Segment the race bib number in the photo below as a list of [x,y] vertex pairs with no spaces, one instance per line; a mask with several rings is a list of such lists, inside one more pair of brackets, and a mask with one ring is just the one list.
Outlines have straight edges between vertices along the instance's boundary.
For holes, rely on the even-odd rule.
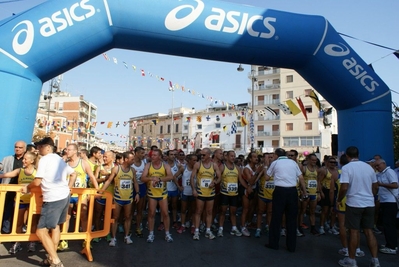
[[159,182],[153,187],[156,188],[163,188],[164,182]]
[[191,184],[190,179],[187,179],[185,185],[187,186],[191,186]]
[[274,183],[275,182],[266,182],[265,185],[265,189],[269,189],[273,190],[275,188]]
[[136,177],[137,181],[141,182],[142,171],[137,171],[136,173]]
[[238,184],[236,183],[227,183],[227,191],[230,192],[237,192],[238,188]]
[[209,188],[210,184],[212,181],[211,179],[201,179],[201,187],[205,188]]
[[131,181],[129,180],[121,180],[120,183],[120,188],[123,189],[131,189]]
[[308,183],[308,188],[317,188],[317,181],[315,180],[309,180]]
[[76,181],[75,179],[74,187],[77,188],[81,188],[81,183],[79,179],[77,179]]

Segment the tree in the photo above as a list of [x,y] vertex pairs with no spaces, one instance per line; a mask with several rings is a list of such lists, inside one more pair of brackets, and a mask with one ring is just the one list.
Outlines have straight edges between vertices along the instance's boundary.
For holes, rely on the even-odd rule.
[[394,102],[393,105],[393,139],[394,155],[395,161],[399,159],[399,108]]

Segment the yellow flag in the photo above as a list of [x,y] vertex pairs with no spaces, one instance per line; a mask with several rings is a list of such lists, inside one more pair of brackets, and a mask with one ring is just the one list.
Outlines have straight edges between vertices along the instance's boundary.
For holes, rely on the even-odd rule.
[[112,126],[113,122],[108,122],[107,128],[112,128]]
[[241,124],[242,126],[246,126],[248,123],[249,122],[245,119],[247,118],[241,117]]
[[301,111],[295,104],[292,100],[287,100],[286,103],[289,108],[291,112],[294,116],[300,113],[301,113]]
[[309,95],[310,98],[312,99],[319,111],[322,109],[321,104],[318,98],[318,97],[314,91],[315,90],[312,90]]

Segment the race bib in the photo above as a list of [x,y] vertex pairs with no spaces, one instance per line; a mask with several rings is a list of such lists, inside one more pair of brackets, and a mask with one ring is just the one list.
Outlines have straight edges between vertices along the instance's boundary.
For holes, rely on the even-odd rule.
[[153,187],[156,188],[163,188],[163,186],[164,182],[159,182]]
[[201,187],[205,188],[209,188],[210,184],[212,181],[211,179],[201,179]]
[[131,189],[131,181],[129,180],[120,180],[120,188],[123,189]]
[[317,188],[317,181],[315,180],[308,180],[308,188]]
[[227,191],[230,192],[237,192],[238,188],[238,184],[236,183],[227,183]]
[[141,181],[142,171],[136,171],[136,177],[137,181]]
[[187,186],[191,186],[191,184],[190,179],[187,179],[185,185]]
[[76,179],[74,185],[75,188],[81,188],[81,186],[80,179]]
[[265,189],[269,189],[273,190],[275,188],[274,183],[275,182],[266,182],[265,185]]

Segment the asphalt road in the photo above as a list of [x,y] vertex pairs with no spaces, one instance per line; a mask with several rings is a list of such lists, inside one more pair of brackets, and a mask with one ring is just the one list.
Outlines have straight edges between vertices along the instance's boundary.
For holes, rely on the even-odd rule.
[[[85,267],[90,266],[181,266],[189,267],[224,266],[285,266],[289,267],[314,266],[339,266],[337,262],[343,257],[336,252],[341,248],[339,238],[330,234],[319,236],[312,236],[307,229],[304,237],[299,237],[297,241],[297,249],[295,253],[288,252],[285,248],[285,237],[280,238],[280,249],[276,251],[264,247],[268,237],[264,234],[259,238],[254,237],[254,230],[251,230],[251,237],[238,237],[229,235],[230,225],[225,225],[224,237],[208,240],[202,234],[199,241],[194,241],[189,231],[179,234],[173,228],[171,232],[174,239],[174,243],[167,243],[164,239],[164,232],[156,231],[154,243],[145,243],[148,230],[144,230],[144,238],[133,237],[133,244],[127,246],[123,241],[123,234],[117,234],[117,247],[109,247],[104,238],[98,243],[92,243],[93,262],[88,262],[85,256],[80,254],[82,241],[70,241],[68,250],[59,254],[65,266]],[[27,244],[23,244],[24,250],[14,255],[9,255],[8,250],[12,243],[0,244],[0,266],[37,266],[40,260],[45,257],[45,252],[39,244],[36,251],[27,253],[26,248]],[[387,255],[379,253],[379,258],[382,267],[399,267],[399,255]],[[371,256],[366,245],[365,236],[361,236],[361,249],[365,251],[366,257],[357,258],[358,266],[368,266]],[[384,235],[376,235],[379,244],[384,244]]]

